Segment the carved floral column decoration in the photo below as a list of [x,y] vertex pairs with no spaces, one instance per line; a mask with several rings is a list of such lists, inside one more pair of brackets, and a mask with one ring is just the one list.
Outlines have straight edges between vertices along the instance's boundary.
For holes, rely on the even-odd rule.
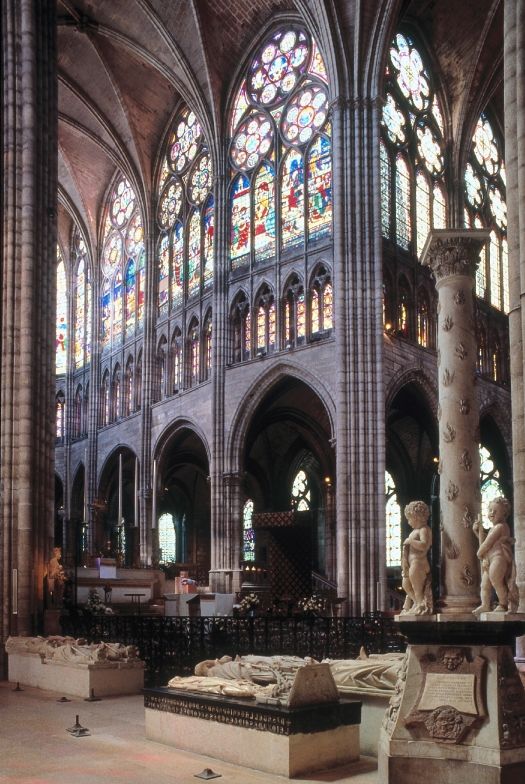
[[474,280],[480,252],[489,236],[488,232],[481,230],[456,231],[448,230],[432,230],[429,235],[422,256],[422,263],[431,267],[438,293],[438,334],[437,338],[439,393],[438,418],[439,422],[441,537],[441,611],[452,616],[471,613],[479,601],[479,564],[476,555],[477,541],[471,528],[480,513],[479,418],[479,406],[476,389],[476,368],[477,346],[474,316]]

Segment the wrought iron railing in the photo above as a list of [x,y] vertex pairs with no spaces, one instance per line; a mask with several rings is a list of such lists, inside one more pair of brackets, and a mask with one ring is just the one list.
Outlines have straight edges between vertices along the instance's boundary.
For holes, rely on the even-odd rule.
[[163,686],[172,676],[191,674],[197,661],[228,655],[246,654],[310,656],[319,661],[324,658],[341,659],[357,657],[362,645],[369,654],[404,650],[406,643],[393,621],[378,614],[354,618],[314,617],[310,618],[261,616],[253,618],[221,617],[167,617],[138,615],[122,616],[94,616],[62,619],[63,634],[86,638],[89,642],[110,641],[136,645],[146,664],[145,681],[148,686]]

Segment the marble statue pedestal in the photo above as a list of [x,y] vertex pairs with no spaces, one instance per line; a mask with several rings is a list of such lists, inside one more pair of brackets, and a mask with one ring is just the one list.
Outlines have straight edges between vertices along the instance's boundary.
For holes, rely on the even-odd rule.
[[146,738],[184,750],[226,761],[237,765],[287,777],[291,777],[340,766],[359,759],[359,729],[361,705],[358,701],[342,700],[329,704],[290,708],[257,703],[253,701],[160,688],[144,690]]
[[428,625],[400,622],[400,629],[409,639],[408,656],[394,695],[387,710],[380,735],[378,752],[380,784],[419,784],[423,780],[434,780],[444,784],[460,784],[471,781],[481,784],[522,784],[525,779],[525,692],[513,659],[514,638],[525,630],[524,622],[446,621]]

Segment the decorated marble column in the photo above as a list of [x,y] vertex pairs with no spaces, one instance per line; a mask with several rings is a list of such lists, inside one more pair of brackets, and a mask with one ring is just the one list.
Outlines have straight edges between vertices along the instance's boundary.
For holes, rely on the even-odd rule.
[[479,485],[479,407],[476,386],[476,362],[477,348],[474,318],[474,278],[480,252],[489,236],[487,231],[477,230],[461,231],[440,229],[430,232],[423,251],[422,262],[430,267],[434,276],[439,299],[438,312],[439,446],[440,497],[442,534],[441,541],[442,586],[441,591],[441,613],[455,616],[465,614],[470,618],[479,598],[479,563],[476,555],[477,543],[472,527],[480,512],[481,500]]
[[475,328],[473,291],[476,268],[481,250],[490,235],[484,230],[433,230],[429,235],[423,251],[422,263],[430,267],[434,276],[439,299],[438,312],[439,445],[440,496],[442,534],[441,541],[442,579],[440,609],[443,614],[455,617],[466,614],[470,619],[472,611],[479,603],[479,563],[476,555],[477,543],[472,527],[480,512],[479,465],[479,407],[475,383],[477,347]]

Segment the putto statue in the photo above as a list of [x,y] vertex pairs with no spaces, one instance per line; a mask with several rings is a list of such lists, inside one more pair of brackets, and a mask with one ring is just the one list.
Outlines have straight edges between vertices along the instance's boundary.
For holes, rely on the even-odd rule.
[[481,605],[473,611],[477,616],[482,612],[492,612],[491,596],[493,587],[497,596],[498,603],[494,610],[496,612],[517,612],[519,603],[519,594],[516,582],[516,568],[512,550],[513,540],[507,520],[511,510],[510,502],[502,495],[490,501],[487,518],[492,522],[492,527],[489,531],[485,530],[478,520],[472,527],[479,540],[477,555],[481,562],[482,573],[481,580]]
[[428,505],[419,499],[410,503],[405,507],[404,512],[412,531],[403,543],[402,560],[402,588],[406,593],[406,597],[401,614],[425,615],[433,613],[430,566],[427,555],[432,543],[432,534],[428,522],[430,511]]

